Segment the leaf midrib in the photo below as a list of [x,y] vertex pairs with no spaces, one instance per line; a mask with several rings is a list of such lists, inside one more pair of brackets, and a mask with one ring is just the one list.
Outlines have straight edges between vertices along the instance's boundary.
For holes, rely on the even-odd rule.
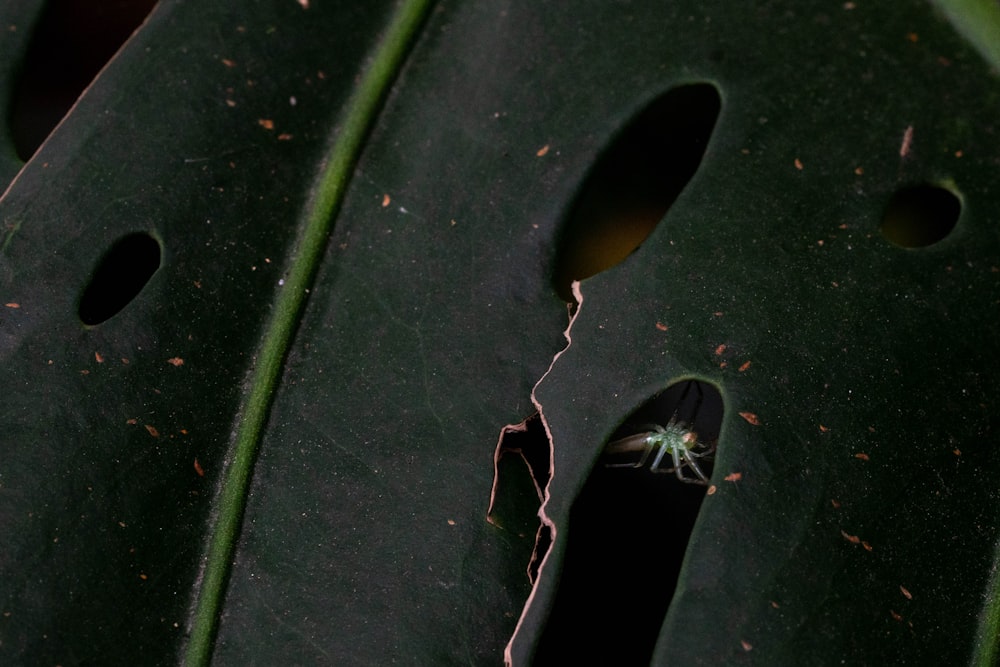
[[237,431],[217,499],[218,509],[210,534],[199,594],[191,624],[189,640],[184,659],[185,664],[193,666],[207,665],[210,661],[220,613],[247,500],[253,468],[271,404],[279,382],[285,358],[291,345],[337,214],[348,188],[353,171],[382,103],[431,7],[434,0],[403,0],[391,18],[367,69],[345,107],[341,129],[328,153],[326,165],[319,175],[313,197],[305,211],[305,219],[283,287],[279,293],[256,355],[256,360],[238,418]]

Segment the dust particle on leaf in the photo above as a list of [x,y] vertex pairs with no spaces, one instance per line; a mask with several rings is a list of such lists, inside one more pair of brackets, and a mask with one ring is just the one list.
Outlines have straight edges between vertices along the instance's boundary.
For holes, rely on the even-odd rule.
[[752,425],[759,426],[761,423],[757,415],[751,412],[739,412],[739,415],[746,421]]

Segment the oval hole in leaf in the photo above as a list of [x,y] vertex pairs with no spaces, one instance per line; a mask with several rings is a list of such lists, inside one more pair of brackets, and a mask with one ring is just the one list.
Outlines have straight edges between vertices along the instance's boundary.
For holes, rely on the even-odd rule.
[[79,304],[79,316],[83,323],[90,326],[102,323],[117,314],[135,298],[161,264],[161,248],[156,239],[146,233],[135,233],[122,238],[105,254],[84,291]]
[[961,202],[956,194],[941,186],[929,184],[922,184],[898,190],[892,197],[883,214],[880,230],[884,237],[893,244],[906,248],[918,248],[930,246],[944,239],[956,226],[961,210]]
[[152,10],[157,0],[49,0],[35,26],[29,46],[23,58],[7,114],[16,153],[23,162],[29,159],[105,64]]
[[708,143],[721,107],[720,95],[713,85],[698,82],[672,89],[656,99],[631,121],[600,157],[588,176],[561,231],[553,278],[555,290],[567,302],[573,301],[570,285],[575,280],[587,278],[618,264],[643,243],[696,172]]
[[[648,665],[673,594],[690,535],[706,492],[705,486],[680,482],[673,473],[651,473],[648,458],[642,467],[608,467],[604,457],[593,470],[571,510],[566,552],[553,608],[539,642],[534,665],[595,664]],[[671,419],[696,433],[703,442],[717,441],[723,414],[721,393],[709,383],[689,379],[676,382],[635,411],[608,441],[612,442],[644,430],[644,423],[667,424]],[[705,459],[704,473],[710,475],[711,464]],[[661,465],[669,469],[669,454]]]

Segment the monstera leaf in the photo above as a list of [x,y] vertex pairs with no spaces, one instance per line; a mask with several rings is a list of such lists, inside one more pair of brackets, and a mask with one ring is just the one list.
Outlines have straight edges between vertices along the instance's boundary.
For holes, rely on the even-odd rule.
[[[1000,279],[997,9],[994,3],[634,2],[519,3],[398,1],[160,2],[35,153],[18,157],[18,138],[6,127],[0,164],[0,353],[4,393],[0,417],[0,662],[7,664],[473,664],[570,662],[604,657],[662,664],[992,664],[997,644],[998,362]],[[649,408],[659,424],[684,421],[716,448],[706,487],[648,470],[607,468],[604,450]],[[4,6],[0,99],[11,109],[42,4],[35,1]]]

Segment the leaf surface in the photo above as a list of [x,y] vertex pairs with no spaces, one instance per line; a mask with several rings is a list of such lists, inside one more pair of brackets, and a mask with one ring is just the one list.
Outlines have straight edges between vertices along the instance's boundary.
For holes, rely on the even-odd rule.
[[[220,664],[496,664],[521,618],[509,655],[520,665],[530,660],[557,592],[559,568],[573,534],[569,511],[609,437],[635,407],[679,377],[700,377],[719,386],[727,410],[713,477],[657,647],[655,661],[673,664],[806,664],[935,660],[943,665],[986,661],[995,644],[994,598],[997,363],[990,344],[998,335],[996,74],[932,6],[914,1],[903,10],[860,3],[576,3],[573,8],[535,3],[230,3],[220,6],[163,1],[26,166],[6,156],[0,166],[12,182],[0,202],[0,357],[5,365],[0,468],[0,655],[5,663],[134,664],[211,660]],[[528,606],[527,563],[534,537],[520,522],[487,522],[498,433],[535,412],[531,392],[565,342],[566,310],[551,282],[564,222],[596,158],[652,99],[693,81],[717,87],[723,107],[700,168],[652,235],[622,264],[585,281],[569,344],[534,393],[553,443],[553,471],[544,513],[556,537]],[[85,327],[77,314],[80,296],[110,246],[132,233],[149,234],[161,247],[161,265],[133,302],[103,323]],[[879,234],[882,211],[897,189],[922,182],[943,184],[960,197],[962,213],[952,234],[928,248],[899,248]],[[3,24],[30,23],[30,6],[3,9]],[[641,589],[641,572],[605,572]],[[17,31],[3,47],[16,56],[26,43]],[[670,539],[670,506],[657,529]]]

